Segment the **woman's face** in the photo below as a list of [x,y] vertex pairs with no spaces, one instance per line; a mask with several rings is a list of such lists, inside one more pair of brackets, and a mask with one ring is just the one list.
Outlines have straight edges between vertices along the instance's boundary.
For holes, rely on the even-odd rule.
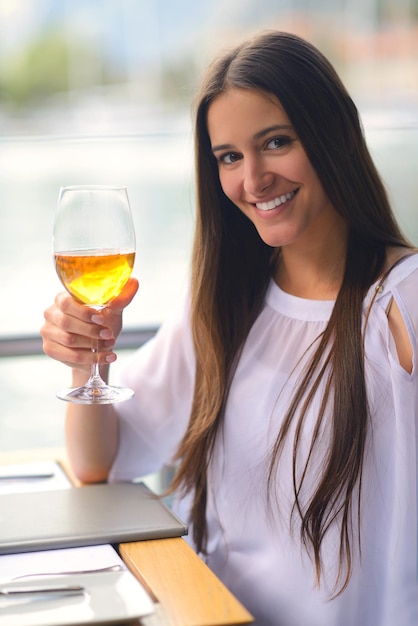
[[273,96],[258,91],[234,88],[220,95],[209,106],[207,122],[212,151],[218,162],[220,182],[226,195],[253,223],[264,242],[273,247],[301,244],[309,247],[316,244],[321,237],[328,236],[336,220],[340,220],[323,189],[319,179],[307,156],[304,148],[279,101]]

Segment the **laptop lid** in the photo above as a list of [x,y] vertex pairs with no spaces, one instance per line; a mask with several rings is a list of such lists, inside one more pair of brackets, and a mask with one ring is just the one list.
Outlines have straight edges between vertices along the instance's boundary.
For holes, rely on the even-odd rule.
[[0,554],[6,554],[49,549],[125,542],[181,536],[187,534],[187,526],[156,496],[142,483],[117,483],[113,484],[97,484],[58,490],[8,494],[0,495]]

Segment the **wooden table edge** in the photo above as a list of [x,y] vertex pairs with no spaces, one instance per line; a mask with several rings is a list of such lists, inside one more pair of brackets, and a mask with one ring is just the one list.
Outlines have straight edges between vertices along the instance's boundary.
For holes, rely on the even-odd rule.
[[[182,537],[177,538],[150,540],[120,544],[119,549],[124,562],[150,592],[155,601],[166,608],[174,621],[171,623],[180,626],[223,626],[253,623],[253,617],[199,557]],[[182,597],[182,603],[178,602],[178,597]]]

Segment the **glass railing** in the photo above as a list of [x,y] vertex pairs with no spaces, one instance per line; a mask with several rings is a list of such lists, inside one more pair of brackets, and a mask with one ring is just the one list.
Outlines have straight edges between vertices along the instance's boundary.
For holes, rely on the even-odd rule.
[[[194,216],[193,151],[190,133],[183,132],[125,137],[0,139],[0,265],[2,274],[3,296],[0,319],[0,389],[2,400],[0,419],[0,450],[63,445],[64,404],[55,398],[55,390],[69,383],[69,369],[43,356],[39,329],[43,321],[43,312],[61,288],[52,264],[51,235],[53,215],[60,185],[81,183],[120,184],[128,186],[137,232],[138,251],[134,272],[140,281],[140,291],[125,313],[125,327],[118,344],[119,361],[128,358],[131,351],[150,337],[179,299],[179,294],[187,287]],[[407,235],[418,245],[418,123],[410,117],[369,112],[364,118],[367,138],[372,154],[386,184],[397,216]]]
[[151,336],[187,286],[194,215],[194,199],[192,165],[192,141],[186,130],[155,135],[140,135],[125,137],[94,137],[0,138],[0,262],[3,296],[0,318],[0,386],[2,401],[0,416],[0,449],[27,448],[62,444],[64,404],[55,398],[55,390],[69,383],[69,369],[43,356],[39,330],[43,322],[43,312],[62,288],[56,276],[52,261],[52,223],[60,185],[81,183],[120,184],[127,186],[134,216],[137,238],[137,252],[134,273],[140,281],[140,291],[124,315],[124,330],[119,339],[117,351],[120,361],[128,357],[129,351],[140,345]]

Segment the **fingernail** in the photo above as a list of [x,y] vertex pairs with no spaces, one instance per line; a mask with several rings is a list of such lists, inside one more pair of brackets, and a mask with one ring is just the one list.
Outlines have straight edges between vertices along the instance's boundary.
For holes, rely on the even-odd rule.
[[113,336],[112,332],[110,329],[104,328],[106,329],[102,329],[99,334],[99,337],[103,339],[111,339]]
[[116,356],[114,353],[109,353],[111,354],[106,355],[105,360],[107,363],[111,363],[115,361],[117,357]]
[[91,317],[91,321],[96,324],[102,324],[104,320],[103,321],[103,316],[97,314],[93,314]]

